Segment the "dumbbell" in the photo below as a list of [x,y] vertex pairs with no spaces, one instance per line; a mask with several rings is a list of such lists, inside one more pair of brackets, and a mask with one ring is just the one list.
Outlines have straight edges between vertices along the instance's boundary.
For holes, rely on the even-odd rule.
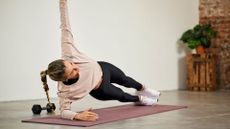
[[33,113],[36,114],[40,114],[42,110],[47,110],[48,114],[49,113],[53,112],[56,108],[55,104],[53,103],[49,103],[45,106],[47,107],[40,107],[42,106],[37,104],[33,105],[32,110]]

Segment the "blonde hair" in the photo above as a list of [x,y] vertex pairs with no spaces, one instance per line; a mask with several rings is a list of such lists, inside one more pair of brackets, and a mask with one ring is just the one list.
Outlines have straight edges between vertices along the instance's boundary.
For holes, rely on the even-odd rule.
[[48,65],[48,69],[44,71],[42,71],[40,72],[41,80],[42,81],[44,90],[45,90],[48,101],[50,104],[50,100],[48,92],[49,88],[47,82],[47,77],[45,76],[49,75],[50,78],[55,81],[62,81],[66,80],[65,71],[65,69],[64,60],[60,59],[58,60],[56,60],[52,62]]

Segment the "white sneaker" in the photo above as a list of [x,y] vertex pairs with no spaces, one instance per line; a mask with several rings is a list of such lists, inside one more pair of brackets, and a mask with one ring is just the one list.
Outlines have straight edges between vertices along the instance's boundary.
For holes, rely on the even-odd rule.
[[139,95],[146,96],[154,98],[159,98],[159,97],[161,94],[159,91],[147,88],[143,88],[145,89],[141,91],[137,91],[136,94]]
[[144,96],[139,96],[139,100],[141,101],[134,103],[137,105],[147,105],[145,106],[150,105],[148,106],[152,105],[156,105],[156,104],[158,101],[158,99],[148,98],[150,97]]

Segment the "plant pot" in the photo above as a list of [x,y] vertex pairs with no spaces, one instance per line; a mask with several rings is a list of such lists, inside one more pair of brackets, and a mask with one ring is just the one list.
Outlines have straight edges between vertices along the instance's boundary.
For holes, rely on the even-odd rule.
[[201,45],[200,44],[197,48],[196,46],[196,53],[199,54],[203,54],[205,52],[205,48]]

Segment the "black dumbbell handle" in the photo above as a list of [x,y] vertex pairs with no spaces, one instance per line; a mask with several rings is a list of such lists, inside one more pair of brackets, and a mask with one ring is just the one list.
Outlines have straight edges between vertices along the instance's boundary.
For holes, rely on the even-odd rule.
[[47,110],[47,107],[42,107],[42,110]]

